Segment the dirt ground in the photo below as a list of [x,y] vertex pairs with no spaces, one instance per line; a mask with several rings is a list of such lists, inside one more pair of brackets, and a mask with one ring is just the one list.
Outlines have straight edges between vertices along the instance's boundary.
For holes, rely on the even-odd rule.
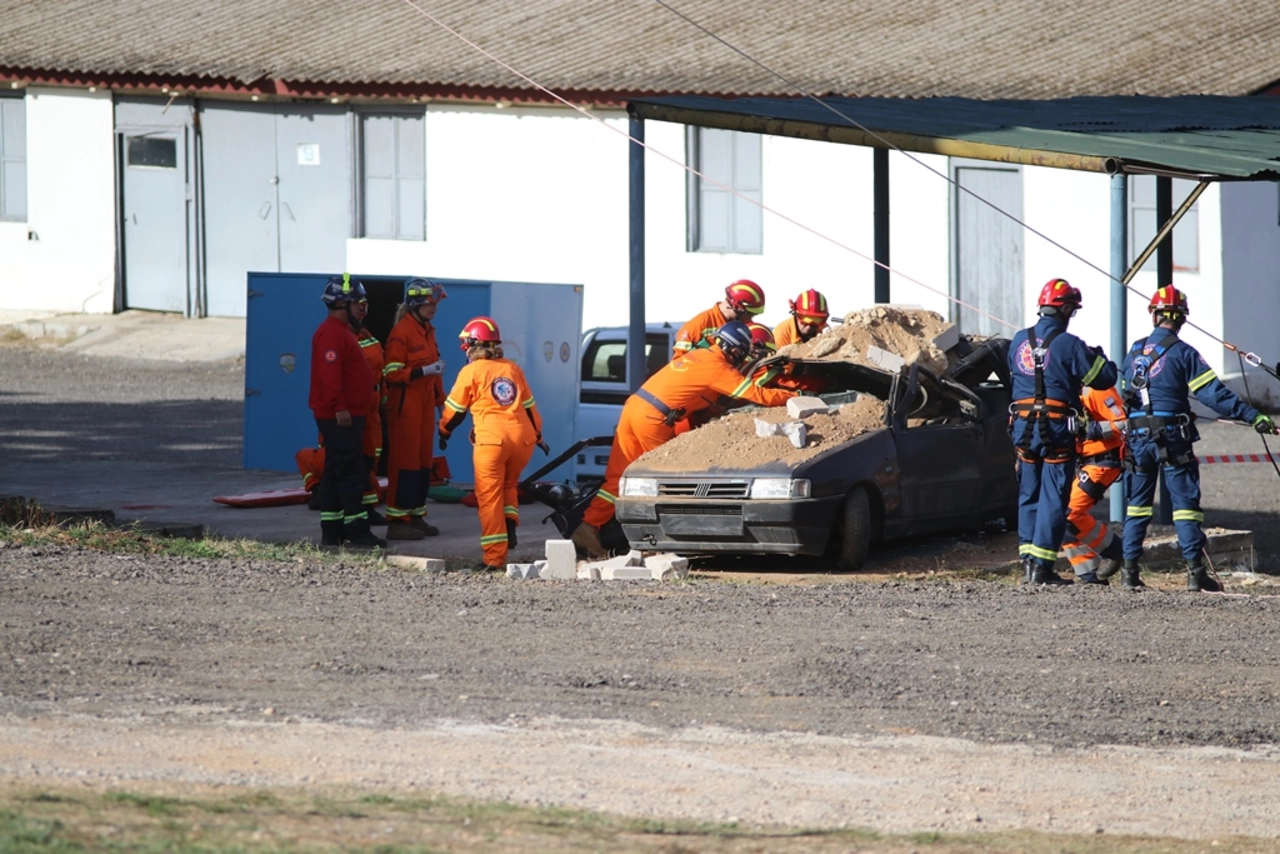
[[[524,582],[454,573],[431,575],[312,559],[287,562],[150,558],[0,543],[0,776],[5,787],[55,781],[93,786],[338,786],[435,791],[531,804],[556,804],[626,814],[894,831],[1025,829],[1201,838],[1280,837],[1273,804],[1280,800],[1280,587],[1230,584],[1227,595],[1187,595],[1172,575],[1141,595],[1113,588],[1020,589],[1006,576],[971,572],[1009,561],[1010,536],[971,534],[881,545],[865,574],[833,575],[818,562],[740,562],[697,571],[687,583]],[[0,347],[0,494],[6,460],[26,454],[129,460],[167,458],[238,468],[242,378],[235,366],[93,360],[5,344]],[[1279,480],[1267,465],[1211,465],[1204,468],[1204,507],[1210,524],[1255,530],[1260,570],[1280,571]],[[1209,424],[1202,453],[1261,452],[1259,440],[1245,429]]]

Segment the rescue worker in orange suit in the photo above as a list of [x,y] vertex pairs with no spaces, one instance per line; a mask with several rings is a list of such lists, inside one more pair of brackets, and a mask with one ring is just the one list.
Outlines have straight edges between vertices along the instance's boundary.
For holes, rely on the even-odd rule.
[[518,486],[521,472],[527,466],[535,445],[549,454],[549,447],[541,438],[542,421],[521,367],[503,357],[499,328],[493,319],[481,316],[469,321],[459,335],[468,360],[445,401],[446,415],[439,427],[439,446],[442,451],[469,411],[473,419],[472,441],[476,499],[481,528],[483,571],[504,571],[509,549],[517,544],[516,529],[519,525]]
[[383,376],[387,394],[386,410],[388,429],[387,539],[392,540],[416,540],[439,534],[438,529],[426,521],[426,503],[433,460],[433,439],[437,414],[444,400],[442,375],[444,368],[432,323],[439,303],[446,295],[443,287],[426,279],[414,278],[406,282],[405,297],[387,341]]
[[1063,549],[1079,581],[1088,584],[1108,584],[1107,579],[1121,567],[1122,540],[1103,522],[1096,519],[1091,512],[1108,488],[1121,477],[1127,425],[1127,415],[1123,398],[1116,387],[1102,390],[1085,388],[1081,397],[1082,409],[1088,423],[1084,434],[1077,439],[1078,472],[1072,485],[1067,512],[1067,539]]
[[765,306],[765,296],[760,286],[749,280],[743,279],[734,282],[726,287],[725,298],[714,306],[691,319],[678,330],[674,344],[673,358],[683,355],[693,349],[711,345],[718,330],[731,321],[746,322],[763,311]]
[[[377,474],[377,464],[382,451],[382,420],[380,414],[383,396],[381,380],[385,361],[381,342],[362,325],[368,311],[367,299],[352,303],[351,310],[355,334],[376,381],[365,423],[362,445],[363,454],[368,477],[362,500],[371,526],[386,525],[387,521],[375,508],[383,500]],[[325,455],[322,437],[320,447],[301,449],[295,457],[306,490],[313,493],[311,503],[318,504],[317,488],[323,470]]]
[[1010,433],[1017,455],[1019,553],[1023,565],[1024,583],[1061,585],[1073,582],[1058,575],[1053,568],[1066,531],[1066,509],[1076,466],[1076,427],[1082,386],[1107,390],[1115,385],[1119,372],[1099,348],[1088,348],[1083,341],[1065,330],[1082,303],[1081,292],[1062,279],[1052,279],[1043,286],[1038,301],[1040,319],[1033,327],[1016,332],[1010,345],[1008,359],[1012,382]]
[[676,423],[717,403],[719,395],[769,406],[782,406],[795,393],[788,390],[760,387],[740,372],[752,348],[751,333],[742,322],[730,321],[717,331],[713,347],[696,349],[669,363],[647,380],[625,403],[613,441],[603,483],[585,511],[583,521],[570,535],[578,549],[593,558],[607,554],[598,533],[614,516],[614,504],[621,477],[628,465],[643,454],[674,438]]
[[809,289],[800,294],[795,300],[788,302],[791,309],[790,317],[773,330],[773,336],[777,347],[809,341],[826,329],[830,315],[826,299],[821,293],[814,289]]
[[326,450],[325,463],[320,485],[321,543],[325,545],[386,546],[385,541],[372,534],[361,496],[366,474],[362,453],[362,435],[376,380],[352,330],[356,324],[351,306],[367,299],[363,286],[344,275],[329,278],[321,298],[328,309],[328,316],[318,327],[312,338],[309,402]]
[[[788,389],[807,394],[818,394],[825,389],[826,383],[823,379],[793,373],[794,365],[776,365],[751,370],[752,379],[757,386]],[[774,334],[763,324],[752,322],[746,324],[752,335],[753,347],[750,358],[753,365],[776,354],[778,348],[775,342]]]

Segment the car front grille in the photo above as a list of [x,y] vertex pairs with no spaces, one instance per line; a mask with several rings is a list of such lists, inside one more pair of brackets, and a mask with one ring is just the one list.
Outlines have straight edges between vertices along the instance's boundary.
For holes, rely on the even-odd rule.
[[677,497],[727,499],[742,499],[748,496],[750,485],[748,480],[727,480],[725,481],[660,481],[658,485],[658,495],[665,497]]

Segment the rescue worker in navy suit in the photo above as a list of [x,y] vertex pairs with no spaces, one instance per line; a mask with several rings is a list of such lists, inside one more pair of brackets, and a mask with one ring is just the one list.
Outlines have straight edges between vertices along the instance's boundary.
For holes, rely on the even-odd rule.
[[1191,447],[1199,437],[1188,399],[1190,393],[1220,416],[1250,424],[1261,435],[1277,431],[1274,422],[1227,389],[1197,351],[1177,336],[1189,313],[1186,295],[1171,284],[1159,289],[1148,304],[1154,328],[1149,336],[1134,342],[1124,361],[1122,390],[1127,406],[1129,453],[1123,478],[1128,502],[1124,524],[1122,582],[1128,588],[1142,588],[1138,562],[1143,552],[1143,541],[1153,513],[1153,501],[1159,470],[1163,470],[1171,501],[1178,540],[1188,571],[1188,591],[1221,591],[1221,584],[1210,575],[1205,564],[1198,462]]
[[1053,568],[1066,531],[1068,497],[1075,473],[1077,428],[1082,425],[1080,393],[1082,386],[1104,390],[1115,385],[1119,372],[1099,348],[1089,348],[1082,340],[1066,331],[1070,319],[1082,305],[1081,292],[1064,280],[1054,278],[1043,286],[1038,301],[1040,318],[1034,327],[1015,333],[1009,351],[1013,403],[1010,408],[1010,432],[1017,454],[1019,552],[1024,574],[1023,583],[1062,585],[1073,583],[1057,574]]

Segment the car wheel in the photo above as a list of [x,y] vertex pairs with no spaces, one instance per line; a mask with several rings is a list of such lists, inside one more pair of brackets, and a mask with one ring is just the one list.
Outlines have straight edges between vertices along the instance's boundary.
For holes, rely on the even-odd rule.
[[857,486],[852,489],[846,498],[839,521],[840,545],[837,561],[837,568],[842,571],[853,571],[861,569],[865,563],[872,534],[872,516],[870,499],[865,487]]

